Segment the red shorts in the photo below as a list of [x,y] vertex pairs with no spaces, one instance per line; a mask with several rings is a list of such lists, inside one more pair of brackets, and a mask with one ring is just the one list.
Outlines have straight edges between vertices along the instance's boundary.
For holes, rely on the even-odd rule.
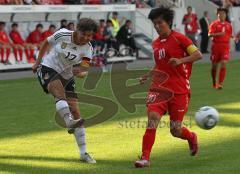
[[217,63],[221,61],[228,61],[230,58],[230,51],[229,44],[217,44],[213,43],[212,47],[211,60],[213,63]]
[[181,121],[181,123],[184,117],[184,116],[188,110],[188,106],[190,101],[190,94],[175,94],[173,98],[168,101],[160,103],[154,104],[148,104],[147,107],[147,112],[156,112],[161,116],[162,116],[168,112],[170,116],[170,120],[173,121]]

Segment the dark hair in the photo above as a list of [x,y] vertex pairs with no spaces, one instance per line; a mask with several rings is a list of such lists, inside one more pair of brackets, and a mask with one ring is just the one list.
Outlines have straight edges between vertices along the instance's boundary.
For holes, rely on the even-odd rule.
[[130,23],[132,23],[132,21],[128,19],[129,20],[126,20],[125,24]]
[[96,33],[98,29],[98,25],[97,24],[93,19],[87,18],[84,18],[80,19],[77,26],[77,30],[84,32],[87,31],[94,31],[92,32]]
[[188,6],[187,9],[192,9],[192,6]]
[[160,17],[169,24],[170,28],[172,28],[173,21],[174,17],[174,11],[168,7],[160,6],[160,7],[152,9],[149,14],[148,16],[148,20],[149,19],[152,21],[157,18]]
[[53,24],[52,24],[48,27],[51,28],[55,28],[57,27]]
[[222,11],[224,11],[227,15],[228,13],[228,9],[226,8],[221,7],[217,9],[217,14]]
[[0,25],[5,25],[6,23],[2,21],[0,21]]
[[68,26],[73,25],[75,24],[73,22],[69,22],[68,25]]
[[10,26],[13,28],[14,27],[18,27],[18,24],[16,23],[14,23]]
[[100,22],[105,22],[105,20],[104,19],[100,19],[99,22],[102,23]]
[[217,14],[220,12],[225,12],[226,14],[226,21],[230,22],[229,16],[229,12],[227,8],[226,8],[221,7],[217,9]]
[[118,15],[118,12],[115,11],[111,14],[115,15]]
[[107,23],[111,23],[113,22],[109,19],[105,22]]
[[43,28],[43,25],[39,23],[39,24],[36,25],[36,28]]
[[67,20],[66,19],[62,19],[60,22],[61,24],[65,22],[67,22]]

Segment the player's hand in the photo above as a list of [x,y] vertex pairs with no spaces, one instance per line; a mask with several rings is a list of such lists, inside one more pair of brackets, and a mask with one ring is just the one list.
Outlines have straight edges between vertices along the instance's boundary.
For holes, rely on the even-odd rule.
[[182,64],[182,60],[177,58],[171,58],[168,62],[168,64],[171,64],[173,66],[177,66],[181,64]]
[[141,85],[145,83],[148,79],[149,78],[149,74],[146,74],[144,75],[139,78],[139,82]]
[[38,69],[39,64],[35,63],[32,67],[33,74],[34,73],[38,72],[37,71],[37,67]]

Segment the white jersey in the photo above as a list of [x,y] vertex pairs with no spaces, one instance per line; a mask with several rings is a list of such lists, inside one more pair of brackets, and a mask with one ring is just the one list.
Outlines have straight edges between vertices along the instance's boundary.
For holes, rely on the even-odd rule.
[[72,37],[73,31],[72,31],[65,29],[60,29],[51,36],[47,38],[47,39],[49,43],[52,47],[49,53],[43,57],[43,61],[41,64],[43,65],[51,68],[58,72],[65,79],[70,79],[73,75],[72,71],[73,65],[79,64],[82,62],[82,58],[87,58],[92,59],[93,53],[93,49],[90,43],[83,45],[77,45],[72,42]]

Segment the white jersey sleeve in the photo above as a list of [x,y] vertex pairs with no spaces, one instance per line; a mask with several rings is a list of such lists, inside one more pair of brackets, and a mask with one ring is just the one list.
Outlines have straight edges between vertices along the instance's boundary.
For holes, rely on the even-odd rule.
[[53,46],[57,44],[58,42],[67,41],[71,41],[72,37],[72,31],[70,31],[66,29],[62,28],[64,29],[61,29],[57,31],[52,35],[47,38],[48,43]]
[[85,51],[85,55],[83,57],[91,59],[93,58],[93,48],[90,42],[89,42],[86,47]]

